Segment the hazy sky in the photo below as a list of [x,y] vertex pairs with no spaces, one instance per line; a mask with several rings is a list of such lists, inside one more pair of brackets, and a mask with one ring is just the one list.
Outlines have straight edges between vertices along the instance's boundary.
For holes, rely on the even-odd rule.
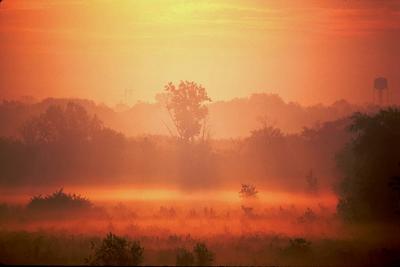
[[269,1],[233,0],[192,1],[188,0],[84,0],[4,0],[0,5],[0,98],[13,98],[25,95],[31,95],[40,98],[49,96],[58,97],[83,97],[114,105],[121,100],[125,89],[133,89],[131,104],[137,100],[152,101],[155,94],[163,89],[163,85],[170,81],[176,82],[182,79],[193,80],[204,85],[214,100],[229,99],[261,91],[279,93],[285,100],[294,100],[306,104],[321,102],[330,103],[340,98],[356,102],[369,101],[372,97],[372,79],[379,75],[387,76],[394,94],[400,94],[400,57],[400,1],[339,0],[309,1],[273,0]]

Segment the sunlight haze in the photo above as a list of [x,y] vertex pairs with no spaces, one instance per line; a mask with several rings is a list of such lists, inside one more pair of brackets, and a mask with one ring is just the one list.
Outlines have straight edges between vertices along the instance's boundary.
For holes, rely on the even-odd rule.
[[[371,100],[372,79],[379,74],[388,77],[392,88],[400,89],[399,75],[394,72],[400,68],[399,5],[397,1],[386,1],[379,5],[374,1],[342,1],[338,0],[320,1],[230,1],[152,0],[122,1],[39,0],[35,1],[19,0],[4,0],[0,6],[0,84],[0,95],[4,98],[16,98],[27,95],[41,99],[45,97],[72,97],[88,98],[111,105],[124,101],[131,105],[139,101],[154,101],[154,97],[168,81],[194,80],[205,86],[213,100],[229,100],[236,97],[243,97],[255,92],[277,93],[287,101],[297,101],[304,104],[329,103],[341,98],[354,102],[367,102]],[[125,90],[132,90],[127,100],[124,95]],[[400,94],[395,91],[396,100]]]

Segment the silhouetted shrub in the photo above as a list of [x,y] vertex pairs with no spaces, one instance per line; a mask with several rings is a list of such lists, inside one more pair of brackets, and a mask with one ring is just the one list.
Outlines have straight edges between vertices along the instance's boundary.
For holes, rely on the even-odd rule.
[[139,241],[136,240],[132,242],[130,249],[132,260],[132,265],[136,266],[140,265],[143,261],[143,255],[144,249],[141,245]]
[[31,210],[44,211],[60,211],[82,210],[91,208],[93,205],[88,199],[76,194],[67,194],[63,192],[63,188],[57,191],[50,195],[44,196],[40,195],[32,197],[30,201],[26,207]]
[[92,243],[92,250],[94,250],[94,255],[92,255],[86,260],[88,264],[93,265],[120,266],[124,266],[131,265],[136,266],[141,264],[143,260],[143,254],[144,248],[141,246],[139,241],[130,242],[126,239],[122,237],[116,235],[110,232],[102,241],[99,247]]

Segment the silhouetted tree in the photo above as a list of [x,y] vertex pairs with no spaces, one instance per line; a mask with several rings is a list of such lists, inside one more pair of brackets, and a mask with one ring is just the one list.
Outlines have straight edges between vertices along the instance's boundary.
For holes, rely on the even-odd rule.
[[396,108],[389,108],[372,115],[357,113],[352,116],[352,122],[348,130],[353,134],[352,139],[341,152],[337,155],[337,164],[343,176],[337,188],[339,199],[337,210],[342,217],[351,221],[380,221],[395,220],[399,219],[400,199],[400,192],[396,186],[395,177],[399,176],[400,172],[399,164],[400,160],[400,137],[400,111]]
[[92,243],[92,248],[94,251],[94,255],[89,257],[86,261],[91,265],[121,266],[131,265],[136,266],[141,264],[143,260],[143,253],[144,249],[141,246],[139,241],[134,241],[130,244],[128,240],[122,237],[116,235],[110,232],[102,241],[100,245],[96,247],[96,245]]
[[165,86],[165,90],[167,93],[166,107],[172,119],[180,138],[187,142],[192,140],[203,132],[203,138],[205,134],[205,126],[206,118],[208,114],[208,110],[204,103],[211,100],[208,96],[204,87],[193,82],[185,81],[181,81],[177,87],[171,82]]
[[80,143],[92,140],[97,133],[100,132],[103,127],[101,121],[96,116],[90,117],[85,109],[81,106],[70,101],[65,108],[56,105],[51,106],[42,114],[27,121],[23,126],[21,130],[21,134],[24,142],[27,144],[37,145],[46,144],[57,142],[71,142]]
[[53,177],[61,178],[75,176],[104,176],[117,175],[124,171],[121,166],[126,154],[126,149],[128,142],[124,135],[104,126],[102,122],[95,116],[89,115],[84,107],[69,101],[65,106],[55,105],[49,106],[45,112],[37,116],[33,117],[24,124],[21,130],[22,142],[27,153],[22,154],[22,159],[28,158],[25,175],[34,176],[41,180],[56,179]]
[[270,126],[264,124],[262,128],[252,131],[250,136],[246,140],[248,145],[250,149],[250,154],[249,156],[253,158],[252,161],[256,162],[261,169],[265,175],[269,176],[282,175],[282,170],[288,172],[288,168],[284,169],[280,168],[283,162],[290,160],[288,150],[287,137],[280,129]]

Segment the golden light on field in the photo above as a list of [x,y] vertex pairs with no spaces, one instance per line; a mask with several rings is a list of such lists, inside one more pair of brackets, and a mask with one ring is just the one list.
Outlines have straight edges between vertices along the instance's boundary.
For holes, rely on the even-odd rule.
[[329,264],[333,266],[400,266],[400,237],[397,233],[400,220],[400,150],[392,149],[400,146],[400,0],[75,0],[0,0],[0,263],[20,265],[169,266],[317,266]]

